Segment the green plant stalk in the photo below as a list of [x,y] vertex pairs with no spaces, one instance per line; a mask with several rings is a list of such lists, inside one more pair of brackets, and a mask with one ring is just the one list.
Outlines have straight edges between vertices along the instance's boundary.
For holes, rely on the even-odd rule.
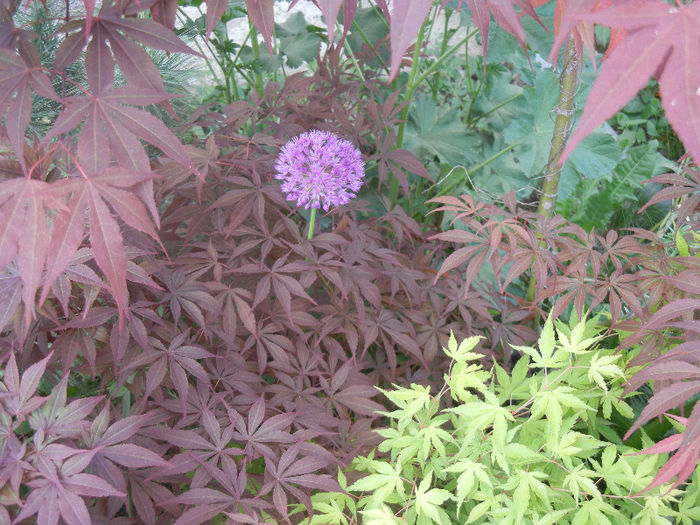
[[[420,53],[423,42],[424,32],[427,25],[427,19],[421,26],[417,36],[414,52],[411,70],[405,93],[402,99],[403,103],[409,102],[416,86],[415,80],[419,70]],[[402,148],[409,107],[407,103],[402,110],[400,116],[401,123],[400,123],[397,135],[396,148]],[[398,196],[398,190],[399,186],[398,179],[394,176],[390,174],[390,204],[392,209],[395,207]]]
[[[469,170],[465,170],[470,177],[475,173],[487,165],[500,157],[512,149],[516,146],[516,144],[512,144],[504,148],[487,159],[486,159]],[[438,195],[443,195],[450,194],[453,189],[460,183],[458,182],[452,184],[443,190],[439,191]]]
[[[255,89],[258,95],[261,96],[263,95],[263,83],[262,74],[259,70],[255,72]],[[251,44],[254,60],[258,63],[260,58],[260,53],[258,41],[256,36],[252,36],[251,40]],[[254,25],[248,15],[249,25],[252,32]]]
[[466,78],[468,86],[470,93],[470,100],[467,109],[465,117],[467,122],[471,122],[471,114],[473,105],[478,96],[483,85],[483,83],[479,83],[475,89],[472,83],[471,74],[469,65],[468,42],[465,46],[465,62]]
[[438,60],[432,64],[426,71],[421,74],[415,82],[415,84],[412,89],[413,91],[419,85],[443,63],[448,58],[453,54],[472,37],[478,32],[478,28],[469,33],[459,42],[453,46],[438,58]]
[[[443,28],[443,36],[440,51],[441,56],[444,55],[447,49],[449,21],[451,14],[451,10],[445,10],[445,16]],[[436,81],[433,87],[432,92],[432,96],[433,100],[437,101],[438,92],[441,84],[440,74],[438,73],[436,76]]]
[[[411,71],[405,94],[402,98],[403,102],[409,102],[416,88],[448,58],[454,53],[473,36],[476,34],[477,30],[471,32],[463,39],[444,53],[424,72],[416,78],[419,66],[420,50],[422,44],[425,26],[425,22],[419,31],[416,43]],[[409,105],[407,104],[402,110],[400,116],[401,124],[400,122],[397,134],[396,148],[401,148],[403,144],[406,123],[408,117]],[[398,181],[395,177],[391,176],[390,183],[390,200],[392,209],[395,206],[398,195]]]
[[314,232],[315,227],[316,215],[316,208],[312,208],[309,221],[309,225],[307,234],[307,238],[308,240],[312,240]]
[[518,99],[524,95],[521,93],[513,96],[502,102],[481,115],[480,115],[474,120],[469,122],[470,125],[473,126],[481,120],[502,107]]
[[[567,45],[563,68],[560,78],[560,90],[558,103],[553,110],[556,116],[555,123],[548,160],[543,173],[543,181],[537,211],[543,217],[553,217],[561,171],[560,159],[569,137],[572,126],[575,107],[575,96],[578,84],[579,60],[573,36],[570,36]],[[530,302],[534,300],[535,292],[535,278],[532,274],[528,286],[527,298]]]
[[373,52],[378,61],[380,62],[381,66],[388,75],[390,71],[389,68],[376,51],[372,45],[369,39],[357,23],[354,20],[352,26],[354,31],[355,29],[367,45]]
[[561,171],[559,160],[568,140],[572,125],[575,106],[575,96],[578,84],[579,59],[573,38],[570,38],[567,46],[564,64],[560,79],[560,91],[558,105],[553,109],[556,116],[554,130],[548,160],[543,175],[543,182],[537,212],[544,217],[551,217],[554,212],[554,208]]
[[[221,63],[217,58],[217,53],[213,52],[210,45],[208,41],[204,41],[206,45],[214,59],[222,70],[223,73],[224,69]],[[187,20],[191,21],[191,17],[190,19],[189,16],[182,12],[179,7],[176,15],[179,19],[180,23],[184,25],[182,17],[184,16]],[[205,62],[213,78],[217,80],[217,76],[208,59],[205,59]],[[200,44],[196,38],[194,38],[193,42],[202,56],[205,54],[203,49]]]
[[[351,61],[356,72],[362,81],[364,82],[365,78],[363,74],[360,66],[348,42],[346,37],[343,41],[343,47],[348,57]],[[336,31],[342,31],[340,24],[336,21]]]
[[469,62],[469,56],[468,41],[465,45],[465,67],[467,86],[469,90],[471,98],[473,99],[475,95],[474,96],[474,91],[472,83]]

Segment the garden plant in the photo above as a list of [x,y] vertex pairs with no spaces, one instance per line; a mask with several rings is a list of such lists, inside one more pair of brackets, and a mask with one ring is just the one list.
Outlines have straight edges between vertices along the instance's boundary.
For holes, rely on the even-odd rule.
[[[0,524],[399,523],[690,523],[698,519],[700,438],[699,251],[700,157],[700,2],[650,0],[469,0],[465,2],[317,0],[325,25],[312,25],[298,12],[276,25],[273,0],[56,0],[47,2],[0,0]],[[248,25],[242,40],[230,39],[226,24],[243,20]]]

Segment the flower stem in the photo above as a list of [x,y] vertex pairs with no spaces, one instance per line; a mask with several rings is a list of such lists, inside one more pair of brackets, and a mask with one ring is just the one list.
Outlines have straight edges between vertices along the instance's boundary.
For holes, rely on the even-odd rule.
[[309,222],[309,226],[307,235],[307,239],[310,240],[313,238],[315,224],[316,216],[316,208],[312,208],[311,211]]

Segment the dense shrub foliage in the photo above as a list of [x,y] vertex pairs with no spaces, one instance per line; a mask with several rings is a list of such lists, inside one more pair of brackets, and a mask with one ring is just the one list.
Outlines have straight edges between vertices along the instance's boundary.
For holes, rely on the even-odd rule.
[[[396,387],[383,392],[395,409],[384,414],[391,422],[390,427],[378,431],[384,439],[376,450],[389,455],[389,459],[375,459],[374,454],[354,458],[353,471],[369,474],[349,484],[342,472],[339,479],[349,493],[320,493],[311,497],[319,514],[306,523],[377,525],[381,524],[544,523],[586,524],[591,523],[681,523],[689,525],[699,518],[700,478],[697,471],[683,491],[664,488],[645,489],[665,459],[651,453],[666,451],[644,436],[645,451],[623,444],[620,421],[634,416],[623,395],[625,359],[602,341],[596,319],[558,326],[556,336],[551,320],[547,320],[536,347],[516,347],[523,355],[510,374],[497,365],[487,372],[478,362],[484,355],[473,350],[480,340],[475,336],[458,343],[453,336],[444,351],[452,359],[442,388],[435,394],[424,386]],[[682,425],[688,422],[685,418],[677,418]]]
[[[0,523],[298,523],[312,517],[312,496],[319,490],[342,490],[335,473],[380,443],[385,403],[376,387],[416,384],[413,393],[443,386],[443,374],[452,366],[440,349],[468,336],[483,336],[482,352],[503,366],[495,369],[501,388],[511,363],[537,338],[538,319],[598,308],[607,315],[609,332],[618,334],[619,364],[608,351],[601,376],[589,376],[615,405],[622,385],[616,366],[649,364],[630,379],[626,394],[653,380],[655,391],[636,412],[636,422],[617,422],[616,439],[583,418],[586,395],[559,426],[620,447],[605,457],[637,468],[643,459],[620,459],[619,452],[658,443],[653,452],[677,451],[666,463],[654,456],[632,490],[674,482],[674,496],[694,471],[700,449],[700,354],[697,349],[699,169],[686,157],[675,171],[653,179],[665,187],[648,202],[675,201],[666,230],[596,233],[560,217],[539,217],[508,192],[497,205],[442,193],[430,203],[435,213],[424,217],[394,204],[415,202],[435,179],[404,141],[409,100],[398,81],[388,85],[407,49],[413,56],[409,95],[424,77],[417,73],[421,47],[409,48],[433,2],[412,2],[410,9],[392,14],[382,0],[371,12],[392,43],[367,41],[349,58],[341,39],[350,29],[357,2],[319,2],[329,26],[330,46],[315,57],[313,71],[263,83],[259,67],[265,57],[253,37],[250,68],[230,67],[249,78],[245,100],[229,94],[217,103],[193,108],[178,104],[150,52],[199,55],[173,32],[177,0],[64,3],[65,11],[40,22],[20,23],[19,0],[0,0],[0,287]],[[291,207],[274,176],[279,151],[292,138],[313,129],[335,134],[359,149],[368,176],[355,201],[317,214]],[[519,17],[510,3],[469,1],[474,22],[488,35],[489,5],[498,22],[525,44]],[[560,480],[568,495],[531,497],[528,513],[548,512],[546,498],[574,506],[580,489],[592,513],[604,513],[583,475]],[[590,20],[610,22],[614,8],[592,16],[582,6],[560,18],[556,43],[573,29],[577,49],[590,42]],[[272,2],[247,0],[247,13],[272,50]],[[675,416],[687,429],[656,426],[640,439],[640,425],[684,404],[693,412]],[[678,130],[689,151],[697,151],[696,107],[684,97],[690,120]],[[660,81],[662,93],[676,94],[678,50],[674,47]],[[229,2],[208,0],[205,34],[214,31]],[[681,5],[657,24],[667,32],[698,11]],[[509,469],[509,459],[494,455],[493,471],[483,474],[493,486],[526,479],[494,480]],[[584,121],[589,128],[623,103],[619,97]],[[443,498],[427,469],[417,492]],[[556,424],[555,418],[537,419],[526,412],[511,414],[538,427]],[[395,460],[381,444],[374,456],[384,470]],[[581,469],[590,469],[597,457],[571,452]],[[632,44],[655,28],[627,27]],[[346,16],[342,34],[332,35],[341,3]],[[500,424],[486,433],[507,451]],[[658,505],[680,513],[683,506],[658,495]],[[417,520],[433,519],[429,504],[410,515]],[[583,389],[586,376],[578,367],[571,388]],[[518,7],[539,21],[532,3],[517,1]],[[40,37],[57,15],[62,25]],[[608,375],[616,377],[616,390],[605,391]],[[522,358],[513,373],[522,376],[528,359]],[[622,446],[618,436],[644,441]],[[691,498],[698,474],[684,489]],[[511,498],[507,485],[493,497]],[[415,452],[426,461],[430,447]],[[677,108],[668,117],[677,127]]]

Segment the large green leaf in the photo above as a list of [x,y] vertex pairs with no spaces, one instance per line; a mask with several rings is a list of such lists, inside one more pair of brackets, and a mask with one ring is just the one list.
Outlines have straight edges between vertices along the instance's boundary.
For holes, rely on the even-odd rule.
[[[563,192],[566,197],[557,202],[557,212],[587,229],[608,227],[615,213],[629,206],[633,211],[641,205],[642,191],[642,182],[670,169],[673,164],[658,153],[658,141],[651,141],[645,144],[628,149],[623,158],[610,172],[597,179],[579,179],[573,190]],[[567,185],[576,180],[573,176],[566,181]]]
[[507,144],[519,144],[516,149],[521,168],[528,177],[533,177],[539,175],[546,163],[549,152],[554,127],[552,110],[557,103],[559,92],[559,80],[556,74],[546,69],[537,73],[535,86],[531,88],[525,88],[523,92],[530,114],[523,115],[518,119],[513,121],[504,131],[504,137]]
[[562,167],[558,191],[558,198],[565,199],[571,194],[581,179],[599,179],[610,180],[621,154],[620,148],[613,136],[606,132],[597,130],[588,135],[579,145]]
[[425,97],[421,97],[416,102],[406,127],[405,148],[415,153],[424,161],[434,156],[441,162],[453,165],[471,166],[479,156],[481,141],[479,135],[470,132],[459,118],[459,109],[453,106],[445,104],[438,107],[432,99]]
[[624,159],[616,166],[610,186],[613,199],[617,202],[627,199],[636,199],[636,194],[641,187],[642,182],[671,169],[674,165],[658,152],[659,142],[655,140],[632,148],[627,151]]
[[287,58],[287,65],[292,68],[298,68],[305,62],[310,62],[315,59],[321,38],[315,33],[307,30],[307,23],[304,16],[301,12],[297,12],[289,17],[283,24],[276,25],[275,33],[280,40],[280,47],[281,51]]

